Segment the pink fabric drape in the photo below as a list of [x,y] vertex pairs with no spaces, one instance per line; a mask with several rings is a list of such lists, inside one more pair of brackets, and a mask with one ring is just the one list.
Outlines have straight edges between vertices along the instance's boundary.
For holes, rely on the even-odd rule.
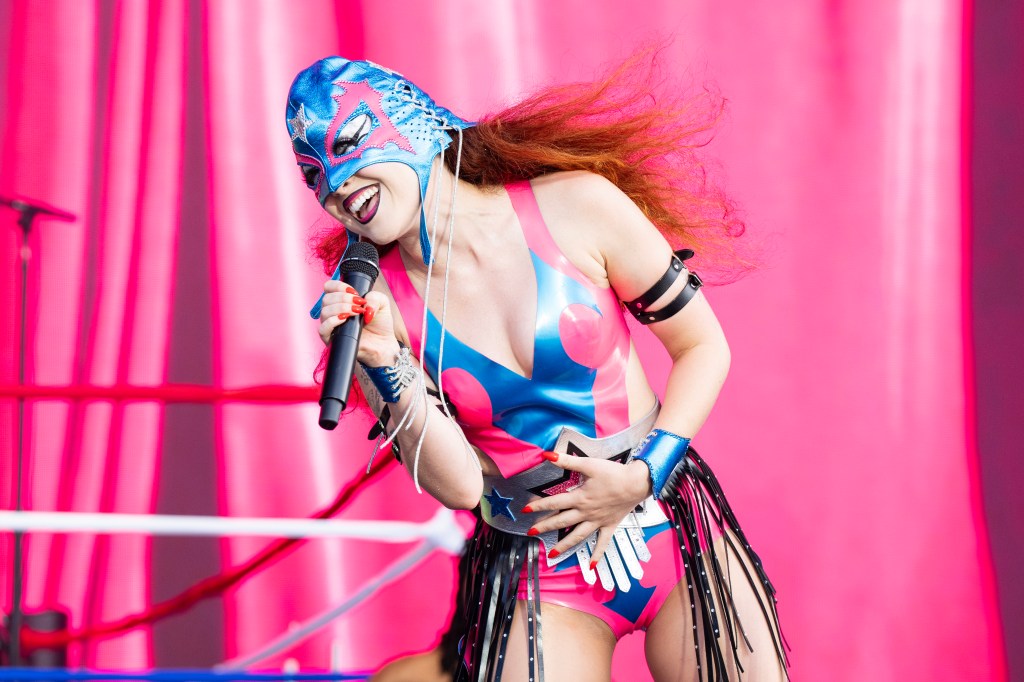
[[[172,255],[176,234],[181,145],[183,2],[158,4],[57,2],[44,6],[16,2],[10,9],[6,49],[2,193],[44,198],[79,215],[77,224],[41,222],[32,236],[33,253],[27,377],[32,384],[158,384],[163,383],[174,267]],[[162,408],[151,403],[33,403],[26,419],[28,449],[25,507],[40,510],[148,512],[153,508]],[[34,536],[27,541],[26,607],[66,606],[75,626],[143,609],[148,603],[148,537]],[[95,666],[143,666],[149,662],[148,632],[142,630],[88,649],[81,660]],[[4,299],[15,291],[12,231],[4,230]],[[4,450],[5,506],[11,508],[13,448]],[[16,306],[7,306],[4,329],[17,329]],[[5,550],[3,590],[9,596],[9,558]],[[16,344],[5,344],[5,358],[16,355]]]
[[[1,193],[40,198],[79,214],[77,225],[41,224],[33,236],[29,383],[155,384],[165,381],[169,324],[181,265],[173,258],[180,223],[201,219],[209,223],[213,381],[221,386],[309,382],[321,348],[306,314],[323,277],[308,259],[305,241],[323,218],[295,171],[283,123],[285,93],[294,73],[326,53],[368,58],[401,71],[460,114],[475,117],[541,84],[590,77],[643,42],[672,36],[662,58],[669,75],[691,83],[713,82],[730,100],[730,113],[710,151],[746,216],[751,237],[765,242],[763,267],[737,284],[707,291],[733,345],[733,374],[697,444],[723,481],[780,592],[783,625],[794,650],[794,680],[1005,680],[985,532],[974,471],[964,323],[961,111],[964,8],[951,0],[846,3],[653,0],[640,7],[613,2],[331,2],[72,2],[15,2],[0,8],[3,83]],[[146,512],[154,508],[160,481],[162,407],[152,404],[38,402],[29,404],[28,508]],[[328,502],[340,485],[366,466],[368,420],[354,414],[330,435],[316,428],[316,407],[225,405],[216,409],[217,504],[225,515],[305,516]],[[224,655],[243,655],[351,593],[407,549],[365,542],[314,541],[225,597]],[[147,538],[36,537],[28,541],[28,609],[61,606],[81,625],[144,608],[150,596]],[[334,648],[344,669],[370,668],[401,652],[430,647],[450,606],[452,559],[439,553],[413,574],[296,648],[264,663],[326,667]],[[200,93],[206,114],[207,215],[180,214],[185,92]],[[427,519],[437,507],[397,471],[358,499],[348,518]],[[14,229],[1,230],[2,382],[16,381],[16,240]],[[151,631],[144,630],[76,651],[76,663],[127,668],[153,664]],[[0,497],[12,507],[14,402],[0,400]],[[633,636],[616,653],[616,680],[641,680],[641,636]],[[202,87],[187,87],[186,27],[202,26]],[[265,542],[241,537],[221,544],[224,565],[242,562]],[[639,345],[653,376],[660,376],[667,360],[643,331]],[[9,535],[0,536],[3,604],[10,606]]]

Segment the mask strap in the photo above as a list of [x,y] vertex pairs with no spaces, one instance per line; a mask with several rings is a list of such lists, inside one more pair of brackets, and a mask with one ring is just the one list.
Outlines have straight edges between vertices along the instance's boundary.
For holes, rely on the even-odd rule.
[[[424,367],[425,363],[429,313],[430,290],[435,258],[424,259],[427,265],[427,274],[423,297],[424,303],[421,323],[420,350],[421,371],[418,386],[419,397],[426,403],[428,401]],[[418,493],[422,492],[418,479],[418,467],[422,447],[428,427],[432,410],[425,409],[425,419],[416,446],[413,463],[413,477],[414,485]],[[431,218],[430,235],[431,244],[436,241],[439,218],[439,211],[440,183],[435,183],[435,189],[433,214]],[[421,219],[425,219],[425,206],[421,201]]]
[[[424,258],[424,262],[427,267],[427,275],[423,298],[424,302],[421,322],[420,345],[418,351],[421,367],[414,389],[415,393],[414,398],[406,409],[390,435],[381,445],[381,448],[392,442],[401,431],[412,427],[412,419],[421,401],[427,404],[428,396],[424,370],[429,311],[430,287],[434,262],[433,258]],[[413,479],[416,492],[423,493],[418,478],[419,457],[433,410],[426,409],[424,422],[420,431],[413,457]],[[430,241],[435,240],[437,231],[440,187],[439,182],[435,189],[434,204],[435,208],[432,216]],[[421,222],[421,245],[426,234],[426,220],[424,187],[421,186],[420,218]]]
[[[442,310],[437,376],[438,391],[442,397],[442,405],[444,413],[454,423],[454,418],[449,411],[448,402],[444,399],[443,380],[443,361],[446,332],[446,319],[449,285],[449,276],[452,260],[452,246],[455,235],[455,210],[458,184],[459,180],[463,140],[462,130],[458,128],[458,142],[455,169],[455,175],[450,202],[450,216],[448,228],[448,242],[444,278]],[[458,429],[459,434],[473,462],[477,465],[478,469],[483,468],[460,427]]]

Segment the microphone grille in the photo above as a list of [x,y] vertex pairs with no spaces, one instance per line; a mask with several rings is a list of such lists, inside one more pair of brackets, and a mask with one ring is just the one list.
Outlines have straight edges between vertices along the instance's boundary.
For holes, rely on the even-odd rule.
[[365,242],[353,242],[345,251],[340,264],[340,271],[343,279],[346,274],[354,272],[360,272],[370,277],[374,282],[379,274],[379,256],[377,250],[372,244]]

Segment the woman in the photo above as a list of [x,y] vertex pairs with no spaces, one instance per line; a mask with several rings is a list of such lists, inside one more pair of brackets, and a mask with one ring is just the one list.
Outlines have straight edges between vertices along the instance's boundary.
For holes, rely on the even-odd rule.
[[[460,578],[457,620],[466,624],[454,642],[457,680],[608,680],[615,641],[638,628],[646,630],[646,656],[655,680],[786,679],[785,658],[774,610],[774,592],[706,465],[689,446],[717,397],[729,364],[728,345],[693,273],[689,273],[658,227],[680,241],[731,227],[706,209],[724,205],[715,197],[682,190],[702,170],[680,144],[695,144],[678,109],[666,108],[623,80],[629,65],[594,86],[554,88],[473,125],[457,117],[399,75],[373,63],[323,59],[298,75],[289,93],[287,119],[296,157],[306,183],[342,228],[319,243],[319,256],[333,264],[354,238],[382,246],[381,277],[364,298],[333,277],[315,311],[325,344],[336,326],[352,315],[364,315],[358,382],[388,435],[399,445],[415,482],[447,507],[482,511]],[[673,358],[663,406],[647,383],[622,316],[623,305],[655,334]]]

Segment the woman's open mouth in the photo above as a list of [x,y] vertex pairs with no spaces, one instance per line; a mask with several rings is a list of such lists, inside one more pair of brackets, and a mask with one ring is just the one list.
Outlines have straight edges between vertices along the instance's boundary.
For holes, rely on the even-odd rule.
[[355,191],[346,198],[343,203],[343,207],[360,223],[365,224],[369,222],[374,216],[379,205],[379,195],[380,185],[376,183]]

